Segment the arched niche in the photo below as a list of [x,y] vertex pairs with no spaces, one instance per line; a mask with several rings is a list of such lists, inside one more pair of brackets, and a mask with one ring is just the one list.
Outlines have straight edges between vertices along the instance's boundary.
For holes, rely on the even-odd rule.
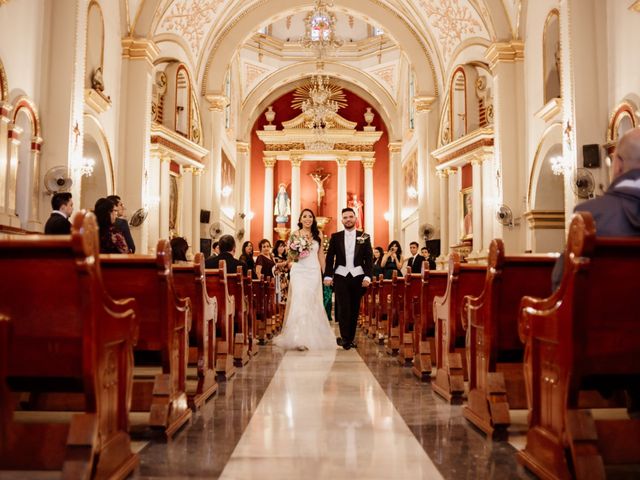
[[[174,62],[168,64],[164,70],[160,67],[157,69],[156,78],[157,86],[166,80],[166,92],[163,97],[162,104],[163,105],[162,124],[166,127],[187,138],[191,138],[192,81],[187,67],[182,62]],[[165,78],[159,72],[163,71],[166,76]]]
[[94,162],[94,170],[91,176],[83,176],[81,180],[81,196],[79,208],[92,209],[97,199],[116,193],[114,190],[114,176],[113,165],[110,147],[105,132],[97,118],[89,114],[84,114],[83,154],[85,158],[91,158]]
[[89,89],[98,87],[98,82],[102,82],[104,70],[104,44],[105,40],[104,19],[101,6],[97,0],[91,0],[88,7],[86,38],[86,48],[85,59],[86,63],[85,74],[85,89]]
[[545,22],[543,33],[543,64],[544,86],[544,102],[545,104],[554,99],[561,97],[561,63],[560,40],[560,20],[558,10],[554,9],[548,15]]
[[455,141],[480,127],[479,103],[479,99],[475,92],[479,75],[475,67],[467,64],[458,66],[453,72],[449,84],[449,121],[451,136],[451,141]]
[[21,228],[30,231],[38,231],[41,226],[39,219],[39,205],[42,194],[40,187],[40,149],[41,145],[39,116],[35,105],[28,97],[19,97],[15,102],[14,107],[12,133],[12,145],[9,151],[9,172],[7,190],[14,198],[8,202],[9,209],[13,206],[15,214],[19,219]]

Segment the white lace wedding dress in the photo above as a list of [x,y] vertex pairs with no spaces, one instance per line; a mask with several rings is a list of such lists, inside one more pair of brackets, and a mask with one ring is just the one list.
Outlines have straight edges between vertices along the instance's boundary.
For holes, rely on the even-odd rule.
[[290,270],[290,278],[283,330],[273,341],[276,346],[286,349],[301,349],[306,348],[310,350],[336,350],[336,337],[329,323],[323,303],[322,280],[321,270],[318,255],[319,243],[313,240],[310,255],[293,264]]

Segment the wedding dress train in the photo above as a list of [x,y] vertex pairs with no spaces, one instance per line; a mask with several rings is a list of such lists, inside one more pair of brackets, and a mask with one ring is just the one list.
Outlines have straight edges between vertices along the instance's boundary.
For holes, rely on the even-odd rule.
[[319,243],[313,240],[310,255],[293,264],[290,271],[290,278],[283,330],[273,341],[276,346],[286,349],[336,350],[336,338],[332,328],[329,323],[323,303],[322,280],[322,275],[318,257]]

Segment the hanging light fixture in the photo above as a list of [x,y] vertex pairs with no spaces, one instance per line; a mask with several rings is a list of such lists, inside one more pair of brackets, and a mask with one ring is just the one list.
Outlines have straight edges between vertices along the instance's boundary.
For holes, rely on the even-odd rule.
[[302,47],[317,50],[321,58],[326,50],[339,48],[344,44],[343,40],[337,37],[335,31],[336,18],[334,14],[329,12],[328,8],[333,7],[333,3],[322,0],[316,0],[316,4],[313,11],[305,18],[305,33],[299,42]]

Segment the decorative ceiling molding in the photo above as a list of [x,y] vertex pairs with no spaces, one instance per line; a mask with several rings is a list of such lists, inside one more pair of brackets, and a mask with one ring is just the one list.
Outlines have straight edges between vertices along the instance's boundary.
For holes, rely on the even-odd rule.
[[258,83],[268,76],[275,68],[267,66],[263,64],[257,64],[246,60],[242,60],[241,63],[242,98],[244,99]]
[[379,80],[381,84],[385,87],[394,98],[397,98],[399,69],[399,63],[397,60],[396,62],[388,63],[369,68],[365,70]]

